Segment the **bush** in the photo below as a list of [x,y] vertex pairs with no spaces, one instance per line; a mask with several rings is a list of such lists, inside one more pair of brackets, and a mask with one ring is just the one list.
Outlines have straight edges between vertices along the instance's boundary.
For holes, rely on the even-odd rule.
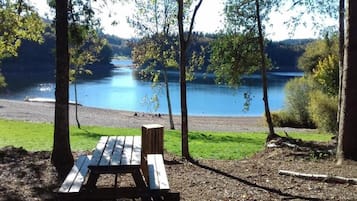
[[288,127],[299,128],[303,128],[307,127],[310,128],[314,128],[316,127],[312,124],[308,125],[305,125],[301,122],[294,118],[294,116],[287,112],[283,110],[284,111],[273,112],[272,111],[271,116],[273,123],[273,125],[277,127]]
[[315,89],[316,85],[313,81],[307,78],[303,77],[301,78],[296,78],[291,80],[286,84],[285,89],[286,98],[285,103],[285,110],[286,114],[284,114],[285,118],[296,121],[301,127],[312,128],[314,127],[314,123],[313,123],[308,110],[308,107],[310,100],[309,94]]
[[331,97],[327,95],[320,91],[317,90],[310,94],[310,103],[308,108],[309,110],[310,115],[313,121],[317,126],[320,129],[327,132],[333,133],[337,133],[338,126],[337,123],[337,119],[338,101],[337,97]]
[[337,56],[333,55],[329,55],[328,57],[320,61],[319,62],[315,70],[314,71],[313,78],[319,83],[322,90],[332,96],[336,96],[338,94],[339,88],[339,59]]

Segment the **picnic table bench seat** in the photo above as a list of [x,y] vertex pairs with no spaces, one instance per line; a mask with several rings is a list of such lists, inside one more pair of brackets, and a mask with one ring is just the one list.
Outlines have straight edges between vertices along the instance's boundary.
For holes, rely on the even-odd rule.
[[75,200],[79,199],[79,193],[81,189],[87,175],[89,171],[88,166],[90,162],[92,156],[90,155],[83,155],[79,156],[76,162],[73,166],[71,170],[68,174],[58,191],[57,195],[60,201],[61,200]]
[[147,157],[148,181],[149,188],[152,196],[153,196],[154,200],[179,200],[179,193],[169,192],[170,190],[169,184],[164,164],[163,155],[161,154],[148,154]]

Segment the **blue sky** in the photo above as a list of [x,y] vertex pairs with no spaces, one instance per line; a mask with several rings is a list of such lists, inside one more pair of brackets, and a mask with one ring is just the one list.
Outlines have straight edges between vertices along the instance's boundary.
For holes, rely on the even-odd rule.
[[[281,12],[272,12],[267,26],[267,37],[275,41],[293,38],[317,38],[319,30],[314,29],[311,20],[309,20],[309,16],[304,16],[305,26],[301,25],[296,28],[295,32],[291,36],[289,28],[284,24],[292,14],[287,8],[280,8]],[[101,10],[102,12],[99,16],[105,33],[116,35],[123,38],[135,37],[135,32],[126,22],[126,18],[132,15],[133,5],[120,3],[115,5],[110,5],[106,8]],[[222,13],[224,0],[204,0],[198,12],[194,29],[194,31],[213,33],[217,32],[222,26],[223,17]],[[29,0],[38,10],[42,16],[50,11],[47,5],[47,0]],[[328,26],[337,26],[337,20],[330,19],[326,19],[324,23]],[[111,24],[113,20],[117,21],[119,25],[113,26]],[[110,19],[107,15],[111,13],[112,17]]]

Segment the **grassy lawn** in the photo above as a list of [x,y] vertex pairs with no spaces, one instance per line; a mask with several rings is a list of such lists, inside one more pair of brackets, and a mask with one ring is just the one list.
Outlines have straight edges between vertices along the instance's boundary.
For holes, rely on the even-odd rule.
[[[190,154],[195,158],[224,159],[240,159],[248,157],[264,148],[266,133],[220,132],[209,132],[191,131],[189,135]],[[53,124],[35,123],[0,119],[0,147],[11,145],[24,148],[31,151],[48,150],[52,150],[53,138]],[[141,135],[141,128],[134,129],[130,128],[91,127],[84,127],[81,129],[74,127],[70,127],[71,146],[73,151],[88,150],[92,150],[101,136],[110,135]],[[165,130],[164,142],[165,149],[169,152],[180,155],[181,149],[181,144],[180,131]],[[299,138],[304,140],[321,141],[327,141],[331,139],[331,136],[326,134],[298,133],[289,133],[289,135],[295,138]]]

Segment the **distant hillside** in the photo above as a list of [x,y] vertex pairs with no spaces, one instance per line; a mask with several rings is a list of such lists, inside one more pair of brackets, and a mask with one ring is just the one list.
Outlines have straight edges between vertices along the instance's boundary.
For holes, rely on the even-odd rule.
[[132,49],[130,43],[131,45],[131,40],[119,38],[119,37],[112,35],[103,35],[103,37],[107,39],[110,47],[111,47],[114,57],[122,56],[125,57],[131,58],[131,53]]
[[[288,39],[290,40],[278,41],[268,41],[265,51],[268,56],[271,60],[273,66],[271,71],[289,72],[301,71],[297,67],[298,59],[304,52],[307,44],[313,41],[312,39]],[[192,36],[192,41],[188,51],[187,50],[188,54],[195,52],[201,51],[201,46],[203,46],[206,51],[204,65],[198,71],[202,73],[207,71],[207,67],[210,63],[210,56],[211,50],[210,43],[215,40],[219,36],[216,34],[210,34],[194,33]],[[132,55],[133,61],[135,64],[136,57],[140,58],[142,53],[138,50],[137,55]],[[146,67],[145,65],[138,68],[142,69]],[[157,69],[163,68],[158,66]],[[135,46],[135,43],[132,45]]]
[[312,39],[287,39],[289,40],[285,40],[276,42],[271,42],[273,41],[268,42],[266,49],[266,52],[271,60],[274,67],[272,70],[275,71],[300,71],[297,67],[297,62],[299,57],[304,53],[306,45],[314,40]]
[[[18,51],[18,56],[16,57],[9,58],[3,61],[1,68],[4,73],[11,72],[54,72],[55,68],[55,35],[48,27],[44,35],[44,43],[40,44],[30,41],[23,40],[21,45]],[[88,67],[91,70],[95,72],[98,71],[107,71],[113,67],[110,63],[113,56],[113,51],[110,44],[103,48],[99,55],[99,62],[95,62],[101,65],[94,64]]]

